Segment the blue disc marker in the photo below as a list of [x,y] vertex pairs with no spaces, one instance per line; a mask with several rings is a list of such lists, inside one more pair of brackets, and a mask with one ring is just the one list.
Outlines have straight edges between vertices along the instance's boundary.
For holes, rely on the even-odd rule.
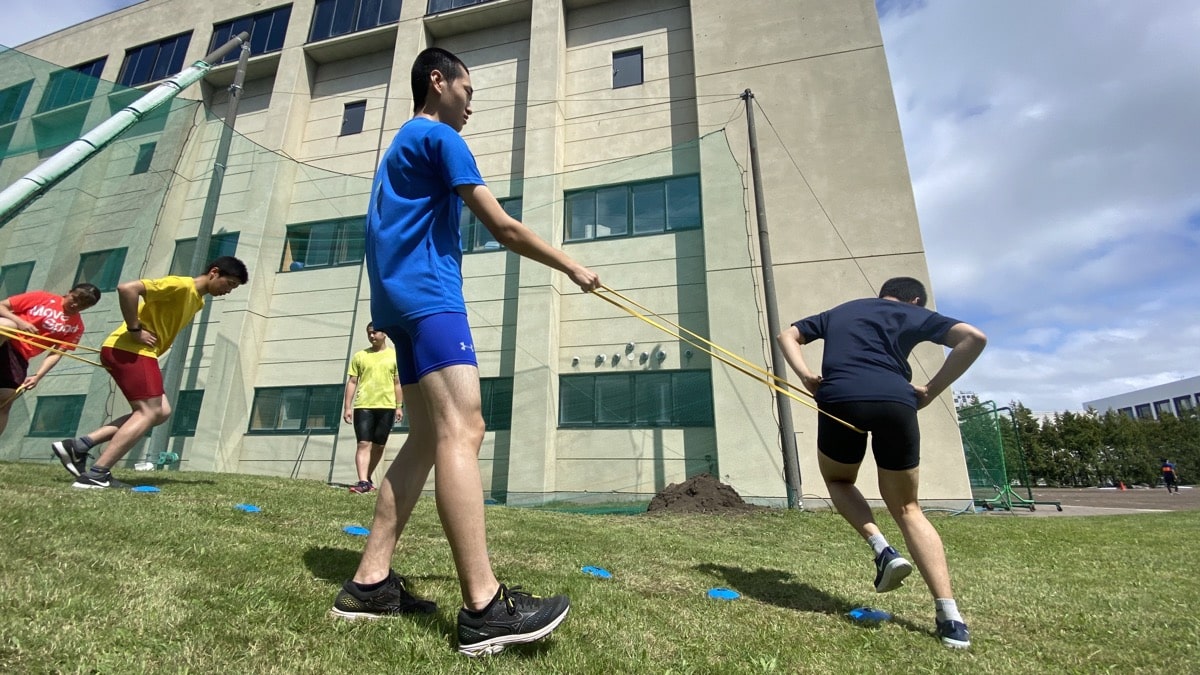
[[242,503],[235,506],[236,509],[249,513],[257,513],[261,511],[261,508],[255,505]]
[[131,488],[131,492],[148,493],[157,493],[161,491],[158,487],[150,485],[143,485]]
[[351,525],[343,528],[343,531],[351,535],[358,536],[367,536],[369,533],[369,529],[356,525]]
[[864,623],[878,623],[892,619],[892,614],[885,611],[869,607],[859,607],[852,610],[846,614],[851,619],[857,622]]
[[733,590],[726,588],[712,588],[707,593],[708,597],[712,599],[723,600],[734,600],[739,598],[740,594]]
[[580,569],[584,573],[602,579],[608,579],[612,578],[612,573],[603,568],[592,566],[585,566]]

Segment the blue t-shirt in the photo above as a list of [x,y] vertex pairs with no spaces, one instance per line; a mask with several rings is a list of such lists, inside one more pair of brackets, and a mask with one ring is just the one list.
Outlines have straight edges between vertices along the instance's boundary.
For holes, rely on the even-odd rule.
[[462,185],[484,185],[473,155],[458,132],[446,124],[418,116],[406,122],[397,133],[376,174],[367,215],[365,254],[371,293],[371,311],[374,322],[382,328],[440,312],[466,312],[462,291],[461,250],[459,227],[463,202],[454,189]]
[[924,340],[941,344],[949,328],[961,322],[916,305],[877,298],[868,298],[848,302],[793,324],[808,343],[821,338],[826,341],[822,364],[822,382],[815,397],[818,402],[830,403],[854,401],[893,401],[917,407],[917,397],[910,383],[912,374],[907,359],[913,348]]

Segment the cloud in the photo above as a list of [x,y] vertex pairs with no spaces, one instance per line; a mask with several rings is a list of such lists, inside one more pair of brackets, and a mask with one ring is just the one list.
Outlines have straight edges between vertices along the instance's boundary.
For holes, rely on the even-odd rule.
[[34,2],[23,0],[8,0],[0,14],[4,18],[0,25],[0,45],[15,48],[29,41],[99,16],[134,4],[141,0],[38,0]]
[[[1200,257],[1200,135],[1193,131],[1200,109],[1194,74],[1200,71],[1200,7],[1190,0],[1013,2],[1008,0],[879,2],[883,34],[933,283],[940,311],[979,325],[992,338],[985,356],[959,385],[998,400],[1018,399],[1036,409],[1079,409],[1081,401],[1128,390],[1130,382],[1162,383],[1198,372],[1200,347],[1178,341],[1179,333],[1200,331],[1200,279],[1194,264]],[[1118,339],[1134,329],[1138,340]]]

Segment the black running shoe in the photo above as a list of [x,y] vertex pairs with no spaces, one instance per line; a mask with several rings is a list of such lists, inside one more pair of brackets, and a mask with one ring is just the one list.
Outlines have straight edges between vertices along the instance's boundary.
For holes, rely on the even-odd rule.
[[970,637],[968,629],[964,622],[951,620],[944,621],[936,620],[936,631],[943,645],[949,648],[956,649],[967,649],[970,645]]
[[496,596],[482,612],[470,612],[461,608],[458,615],[458,632],[459,652],[470,657],[496,654],[502,651],[507,645],[533,642],[547,636],[561,623],[568,613],[570,602],[566,596],[557,596],[542,598],[520,591],[518,587],[508,588],[501,584]]
[[101,479],[93,476],[89,473],[81,473],[72,485],[73,488],[84,489],[129,489],[129,485],[115,479],[110,473],[106,473]]
[[436,603],[415,597],[408,592],[406,579],[389,570],[389,576],[384,585],[377,589],[369,592],[360,591],[352,580],[347,580],[336,597],[330,614],[335,617],[349,620],[370,619],[407,614],[431,614],[437,611]]
[[877,593],[889,592],[900,587],[903,581],[913,570],[911,563],[899,555],[893,547],[889,546],[882,551],[875,559],[877,574],[874,581],[874,585]]
[[68,472],[77,477],[84,473],[86,460],[89,453],[84,449],[77,446],[74,439],[64,439],[64,440],[51,443],[52,451]]

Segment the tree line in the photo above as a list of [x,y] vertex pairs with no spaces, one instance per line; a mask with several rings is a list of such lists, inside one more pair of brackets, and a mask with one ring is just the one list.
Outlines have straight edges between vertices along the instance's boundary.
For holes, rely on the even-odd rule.
[[989,409],[976,399],[969,399],[958,408],[964,439],[994,432],[1001,440],[1009,479],[1051,486],[1076,487],[1144,484],[1154,486],[1160,483],[1162,458],[1175,462],[1180,481],[1185,484],[1195,483],[1200,471],[1200,417],[1194,409],[1179,417],[1167,414],[1160,419],[1135,419],[1115,411],[1060,412],[1042,420],[1019,402],[1013,401],[1000,416],[978,413]]

